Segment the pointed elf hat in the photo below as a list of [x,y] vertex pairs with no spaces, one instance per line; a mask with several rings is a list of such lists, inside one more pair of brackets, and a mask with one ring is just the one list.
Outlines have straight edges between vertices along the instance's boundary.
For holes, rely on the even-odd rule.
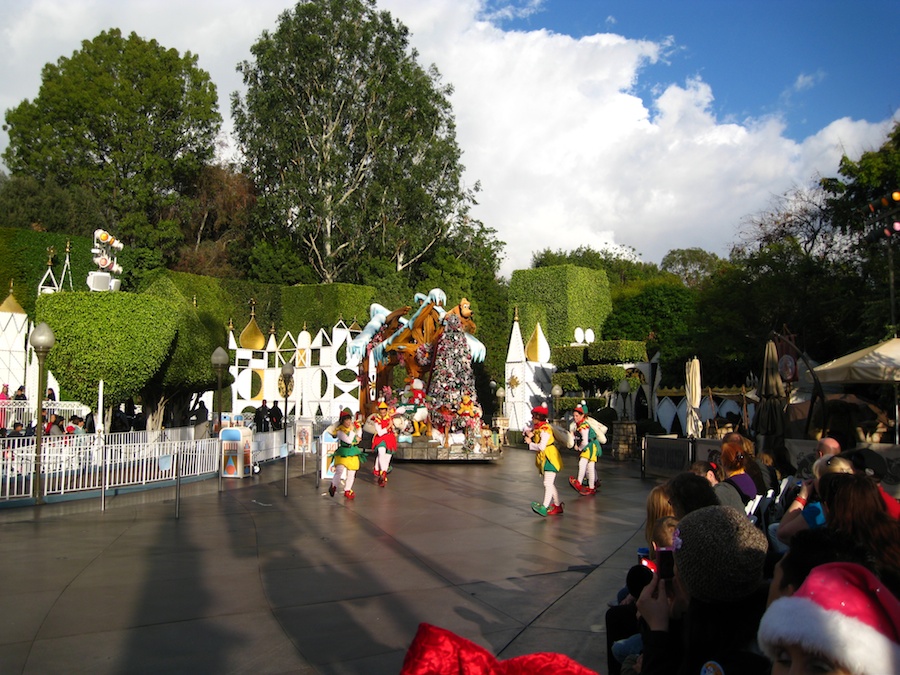
[[585,416],[589,415],[589,409],[586,401],[582,400],[574,409],[574,412],[577,412]]
[[776,600],[765,613],[761,622],[758,636],[760,648],[773,661],[781,645],[796,645],[807,651],[827,658],[856,675],[878,675],[889,672],[900,672],[900,602],[875,575],[860,565],[849,563],[828,563],[814,568],[794,595]]

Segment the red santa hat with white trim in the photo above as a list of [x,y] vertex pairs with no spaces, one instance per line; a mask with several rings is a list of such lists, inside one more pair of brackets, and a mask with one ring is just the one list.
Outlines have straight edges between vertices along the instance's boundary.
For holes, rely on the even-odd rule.
[[860,565],[849,563],[830,563],[814,568],[794,595],[776,600],[767,610],[760,624],[758,639],[763,652],[774,661],[781,646],[796,645],[810,653],[825,657],[856,675],[877,675],[900,672],[900,602],[875,575]]

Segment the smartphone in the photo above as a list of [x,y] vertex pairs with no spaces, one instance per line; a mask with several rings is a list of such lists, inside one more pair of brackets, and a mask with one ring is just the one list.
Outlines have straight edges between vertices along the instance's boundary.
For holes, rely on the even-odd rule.
[[656,560],[657,572],[660,579],[672,579],[674,576],[674,550],[669,547],[659,547],[656,552]]

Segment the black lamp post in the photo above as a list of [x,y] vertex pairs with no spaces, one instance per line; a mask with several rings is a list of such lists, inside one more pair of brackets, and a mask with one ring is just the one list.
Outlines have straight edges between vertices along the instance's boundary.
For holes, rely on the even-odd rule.
[[[211,357],[211,364],[217,376],[217,387],[215,399],[215,405],[217,416],[217,432],[221,439],[221,394],[223,373],[229,362],[229,356],[227,351],[219,345],[213,353]],[[223,458],[220,450],[219,490],[221,493],[222,487],[222,468],[221,464]]]
[[36,504],[43,504],[42,475],[42,450],[43,420],[43,393],[46,389],[46,373],[45,364],[46,356],[55,344],[55,335],[47,323],[43,322],[35,327],[30,336],[29,341],[37,356],[39,369],[37,420],[37,425],[35,433],[35,457],[33,479],[33,484]]
[[[290,361],[286,361],[282,366],[281,373],[284,384],[284,407],[285,407],[283,419],[285,454],[284,491],[286,497],[288,493],[288,467],[289,451],[287,447],[287,431],[289,402],[289,398],[293,388],[293,382],[294,366]],[[296,421],[297,415],[295,410],[295,419]]]

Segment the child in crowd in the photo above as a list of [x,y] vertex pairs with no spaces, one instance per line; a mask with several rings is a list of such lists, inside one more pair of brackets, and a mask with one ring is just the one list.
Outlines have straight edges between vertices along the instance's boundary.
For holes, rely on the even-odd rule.
[[532,510],[542,516],[553,515],[562,515],[564,506],[560,500],[555,484],[556,475],[562,468],[562,462],[560,454],[555,445],[553,431],[547,420],[549,412],[545,404],[532,409],[531,440],[528,447],[537,453],[535,462],[539,472],[543,477],[544,493],[543,502],[532,502]]
[[813,672],[825,675],[877,675],[900,672],[900,603],[869,570],[857,564],[838,562],[815,567],[793,595],[774,600],[760,622],[758,638],[761,649],[773,662],[772,675]]

